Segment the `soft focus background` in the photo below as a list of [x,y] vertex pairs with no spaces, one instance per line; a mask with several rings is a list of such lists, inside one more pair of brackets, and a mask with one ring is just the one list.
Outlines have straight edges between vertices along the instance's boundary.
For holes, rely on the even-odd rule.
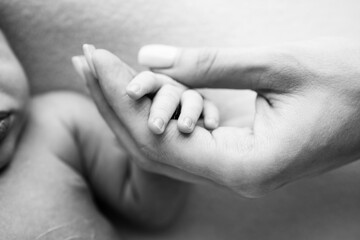
[[[81,45],[86,42],[95,44],[98,48],[106,48],[114,52],[136,69],[141,69],[136,63],[136,54],[141,45],[152,43],[159,43],[190,47],[243,47],[280,44],[284,42],[310,39],[329,36],[353,37],[360,40],[360,1],[354,0],[305,0],[299,1],[277,0],[192,0],[174,1],[162,0],[145,1],[133,0],[129,1],[117,0],[96,1],[84,0],[71,1],[67,0],[52,1],[44,0],[0,0],[0,27],[4,30],[30,78],[33,93],[37,93],[57,89],[68,89],[84,92],[84,87],[71,67],[70,56],[81,53]],[[243,199],[229,192],[210,186],[195,186],[183,214],[174,227],[163,233],[141,233],[127,229],[120,230],[129,239],[285,239],[357,239],[360,234],[360,163],[356,162],[340,169],[312,179],[303,180],[281,189],[264,198],[253,200]]]

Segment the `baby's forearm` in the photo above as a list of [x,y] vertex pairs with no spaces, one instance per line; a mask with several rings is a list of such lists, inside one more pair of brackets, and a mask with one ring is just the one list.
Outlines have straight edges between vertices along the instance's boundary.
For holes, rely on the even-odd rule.
[[185,203],[189,188],[189,184],[163,176],[145,171],[134,164],[130,164],[130,171],[128,181],[123,189],[123,200],[121,203],[122,210],[127,218],[142,226],[150,228],[161,228],[169,225],[177,216]]
[[[99,114],[92,102],[82,96],[73,94],[67,94],[58,99],[65,99],[70,102],[68,106],[73,106],[75,109],[66,108],[67,119],[72,114],[72,123],[68,124],[74,131],[74,136],[76,140],[83,159],[81,164],[83,173],[87,179],[96,197],[102,201],[110,210],[129,219],[135,224],[150,228],[159,228],[167,225],[174,219],[184,203],[187,196],[188,184],[163,176],[147,172],[141,169],[132,163],[133,160],[123,147],[119,143],[109,128]],[[69,110],[73,113],[69,115]],[[80,106],[81,110],[77,108]]]

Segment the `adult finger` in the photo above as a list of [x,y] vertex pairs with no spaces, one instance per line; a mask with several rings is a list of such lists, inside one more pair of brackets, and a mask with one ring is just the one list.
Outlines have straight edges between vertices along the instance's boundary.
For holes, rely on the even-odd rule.
[[[213,181],[200,175],[194,174],[168,163],[165,159],[171,162],[178,161],[178,158],[173,158],[173,156],[164,154],[162,159],[152,158],[152,155],[158,155],[159,152],[155,145],[154,148],[151,143],[157,143],[162,141],[158,136],[151,133],[147,125],[147,121],[151,103],[150,99],[146,98],[136,101],[132,100],[126,93],[126,86],[132,78],[132,70],[128,72],[129,67],[113,54],[105,50],[95,50],[92,55],[93,64],[99,79],[95,79],[98,83],[93,90],[94,93],[98,91],[104,96],[94,99],[98,107],[102,107],[102,102],[108,104],[110,110],[114,112],[116,116],[115,119],[110,119],[115,126],[115,133],[119,139],[123,139],[124,147],[132,149],[131,155],[136,151],[143,156],[134,159],[140,166],[147,170],[180,180],[193,183],[208,183]],[[171,128],[176,129],[176,125]]]
[[94,100],[100,112],[106,121],[109,126],[114,132],[116,136],[123,136],[118,139],[125,148],[129,151],[133,158],[142,159],[144,158],[139,152],[136,145],[135,145],[133,140],[128,134],[125,129],[118,120],[116,115],[112,109],[107,103],[104,96],[100,90],[98,81],[93,76],[90,71],[90,67],[84,57],[77,56],[72,59],[74,65],[80,75],[84,78]]
[[[211,170],[203,170],[210,167],[216,171],[216,162],[219,160],[211,158],[215,164],[209,164],[208,159],[208,155],[207,148],[199,148],[198,159],[190,152],[184,150],[199,143],[202,145],[201,137],[207,138],[202,140],[212,141],[211,134],[204,129],[198,130],[200,134],[195,134],[197,137],[190,139],[179,132],[175,122],[171,122],[163,135],[155,135],[148,129],[147,121],[151,103],[149,99],[144,98],[137,101],[132,100],[126,93],[125,89],[128,83],[132,78],[126,71],[127,66],[111,53],[105,50],[95,50],[92,56],[93,61],[99,80],[100,87],[108,103],[116,114],[118,119],[137,143],[141,150],[144,150],[147,157],[154,161],[152,164],[159,163],[171,166],[178,170],[191,175],[196,176],[210,180],[210,177],[204,173]],[[211,152],[210,155],[214,156]]]
[[272,177],[266,171],[276,172],[269,168],[271,160],[275,157],[269,145],[273,143],[267,134],[257,134],[246,129],[227,127],[218,128],[211,132],[201,127],[196,127],[191,135],[178,132],[176,121],[170,121],[163,134],[159,135],[152,134],[146,125],[150,106],[150,98],[137,101],[132,100],[126,93],[125,87],[131,79],[127,72],[123,73],[125,65],[116,56],[105,50],[96,50],[92,56],[95,69],[99,78],[99,84],[106,99],[117,116],[146,157],[150,160],[150,165],[159,164],[165,174],[176,176],[183,180],[188,181],[187,176],[192,180],[202,180],[206,182],[214,182],[237,191],[244,195],[256,196],[260,194],[267,187],[262,184],[267,179]]
[[180,180],[193,183],[207,183],[210,181],[200,177],[177,169],[159,162],[154,162],[146,158],[137,144],[136,141],[129,132],[125,125],[120,121],[119,117],[108,102],[103,93],[98,81],[91,73],[90,67],[83,56],[77,56],[72,59],[75,68],[79,74],[86,82],[99,111],[106,121],[109,126],[117,137],[122,147],[123,147],[128,151],[131,156],[131,159],[145,169],[152,172],[160,174]]
[[267,48],[247,49],[201,49],[181,48],[159,45],[148,45],[140,49],[138,56],[139,63],[150,68],[154,72],[165,74],[191,87],[227,88],[261,90],[264,89],[270,89],[283,90],[294,85],[292,76],[298,72],[297,67],[297,61],[288,53],[284,50],[280,50]]

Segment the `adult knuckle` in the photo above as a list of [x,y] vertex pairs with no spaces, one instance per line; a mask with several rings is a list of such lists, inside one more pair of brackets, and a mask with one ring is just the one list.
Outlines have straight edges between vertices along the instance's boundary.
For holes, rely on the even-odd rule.
[[141,155],[142,156],[138,156],[135,161],[138,165],[144,169],[148,169],[149,170],[153,168],[154,164],[155,161],[153,160],[157,158],[156,151],[154,151],[154,148],[148,144],[146,144],[142,143],[144,144],[139,144],[139,148]]
[[246,188],[241,190],[241,195],[247,198],[259,198],[263,197],[269,193],[271,191],[265,187],[264,186],[255,184],[256,185],[251,185],[246,187]]
[[283,48],[285,49],[279,49],[269,52],[267,60],[266,69],[264,73],[261,77],[266,79],[269,84],[269,88],[281,90],[295,88],[301,84],[305,80],[305,76],[309,74],[308,71],[298,58],[295,52],[290,49]]
[[196,69],[198,69],[198,74],[201,75],[197,77],[207,76],[212,68],[217,58],[217,54],[218,55],[216,50],[205,48],[199,50],[195,64],[196,64]]
[[142,159],[137,159],[139,160],[135,161],[136,165],[142,169],[150,171],[154,168],[153,165],[154,165],[151,161]]
[[244,197],[251,198],[257,198],[262,197],[266,195],[273,190],[271,182],[258,177],[259,176],[255,176],[253,177],[249,177],[245,180],[247,181],[240,182],[242,183],[237,182],[237,185],[232,188],[234,190],[242,196]]
[[228,165],[225,169],[222,174],[222,183],[229,188],[236,192],[240,195],[244,197],[251,198],[256,198],[261,197],[265,195],[273,190],[275,185],[275,177],[268,173],[266,168],[259,168],[256,164],[249,166],[245,169],[239,166],[240,162],[238,162],[232,165]]

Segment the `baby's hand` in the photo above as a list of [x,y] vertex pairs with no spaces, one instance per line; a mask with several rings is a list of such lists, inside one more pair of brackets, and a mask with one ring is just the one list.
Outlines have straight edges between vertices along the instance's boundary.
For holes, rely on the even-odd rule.
[[132,99],[137,100],[146,95],[150,94],[154,94],[150,111],[148,125],[151,131],[156,134],[162,134],[170,120],[178,117],[178,128],[180,132],[189,133],[193,132],[196,124],[203,115],[204,121],[204,125],[206,128],[211,130],[216,128],[219,123],[219,112],[216,106],[208,100],[204,99],[202,95],[197,91],[193,89],[189,89],[171,78],[167,76],[146,71],[137,75],[127,86],[127,93]]

